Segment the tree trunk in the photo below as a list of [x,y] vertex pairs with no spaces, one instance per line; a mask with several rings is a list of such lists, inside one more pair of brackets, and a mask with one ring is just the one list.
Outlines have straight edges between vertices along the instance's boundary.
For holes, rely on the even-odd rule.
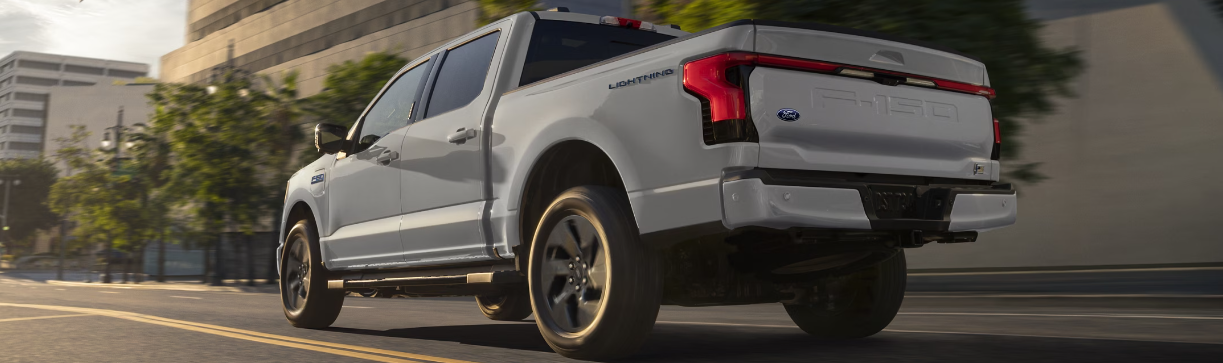
[[201,278],[201,283],[209,283],[209,278],[212,272],[212,262],[211,264],[212,254],[206,246],[201,246],[204,255],[204,259],[203,274]]
[[255,286],[254,256],[255,250],[254,245],[254,239],[252,235],[244,235],[245,243],[246,258],[248,286]]
[[159,251],[158,249],[157,266],[157,273],[156,282],[165,282],[165,232],[163,228],[159,237],[158,243]]

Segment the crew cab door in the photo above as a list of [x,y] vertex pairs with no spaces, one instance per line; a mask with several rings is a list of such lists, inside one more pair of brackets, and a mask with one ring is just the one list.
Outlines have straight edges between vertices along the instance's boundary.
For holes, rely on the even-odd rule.
[[437,69],[428,84],[422,118],[409,129],[401,146],[404,150],[401,207],[405,214],[400,231],[406,261],[411,266],[470,260],[491,259],[481,222],[485,204],[485,155],[483,122],[492,92],[494,55],[502,38],[501,31],[494,31],[451,48],[439,55]]
[[408,130],[431,62],[427,61],[400,74],[386,87],[355,125],[349,135],[351,149],[338,155],[327,184],[330,225],[333,230],[321,239],[327,268],[342,269],[387,267],[403,264],[403,247],[398,236],[402,210],[400,205],[401,175],[403,168],[403,139]]

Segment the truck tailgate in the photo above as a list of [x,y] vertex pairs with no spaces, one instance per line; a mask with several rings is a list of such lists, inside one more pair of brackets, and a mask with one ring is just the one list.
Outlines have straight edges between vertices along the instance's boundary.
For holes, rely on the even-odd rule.
[[[998,180],[997,162],[990,159],[994,144],[994,127],[988,98],[979,95],[908,84],[889,85],[875,80],[764,66],[753,70],[749,79],[750,111],[759,135],[761,167],[920,176],[962,179]],[[757,26],[757,52],[896,72],[983,86],[987,78],[982,64],[960,55],[893,41],[813,30]],[[786,114],[783,121],[782,110],[795,110]]]

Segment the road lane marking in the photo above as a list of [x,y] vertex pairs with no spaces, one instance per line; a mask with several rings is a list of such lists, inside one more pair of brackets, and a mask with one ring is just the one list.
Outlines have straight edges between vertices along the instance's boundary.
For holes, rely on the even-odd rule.
[[70,315],[62,315],[46,316],[28,317],[18,318],[0,319],[0,323],[1,322],[22,321],[27,320],[48,319],[73,317],[88,316],[92,316],[96,314],[72,314]]
[[1027,274],[1094,273],[1137,272],[1189,271],[1208,271],[1223,270],[1223,267],[1167,267],[1163,268],[1142,268],[1120,269],[1091,269],[1069,270],[1042,270],[1020,271],[991,271],[969,272],[914,272],[908,273],[908,276],[954,276],[977,275],[1010,275]]
[[255,337],[247,335],[197,327],[183,324],[179,324],[153,319],[147,319],[139,317],[122,317],[123,319],[151,324],[160,325],[221,336],[250,341],[295,348],[351,357],[364,359],[381,362],[394,363],[409,363],[413,361],[399,359],[350,351],[329,348],[265,338]]
[[1223,295],[1205,295],[1183,294],[976,294],[954,295],[933,295],[918,293],[916,294],[906,294],[905,299],[916,298],[965,298],[969,299],[974,298],[1165,298],[1188,299],[1216,299],[1223,298]]
[[180,296],[169,296],[172,298],[192,299],[203,299],[199,297]]
[[999,336],[1015,337],[1036,338],[1067,339],[1090,340],[1103,340],[1122,341],[1139,342],[1162,343],[1199,344],[1219,345],[1223,345],[1223,342],[1182,341],[1170,340],[1151,340],[1127,338],[1097,337],[1084,337],[1068,336],[1046,335],[1020,334],[998,333],[965,332],[943,331],[907,330],[884,329],[885,332],[902,333],[937,334],[968,335]]
[[54,289],[57,291],[66,291],[66,289]]
[[773,328],[785,328],[798,329],[798,327],[794,325],[773,325],[751,324],[725,323],[699,322],[668,321],[657,321],[656,323],[674,324],[695,325],[720,326],[754,327]]
[[1223,317],[1217,316],[1192,316],[1170,315],[1135,315],[1113,314],[1044,314],[1022,313],[968,313],[946,312],[901,312],[897,315],[934,315],[957,316],[999,316],[1022,317],[1077,317],[1100,318],[1130,318],[1153,319],[1172,319],[1195,320],[1223,320]]
[[99,291],[100,293],[117,294],[120,292],[104,291]]
[[[1223,345],[1223,342],[1178,341],[1172,340],[1150,340],[1126,338],[1098,337],[1086,337],[1020,334],[969,332],[941,331],[911,330],[884,329],[883,332],[904,333],[947,334],[974,335],[1019,337],[1038,338],[1072,339],[1093,340],[1105,340],[1160,343],[1210,344],[1211,345]],[[656,321],[660,323],[686,325],[727,326],[769,328],[778,328],[797,329],[797,326],[752,324],[720,323],[694,322],[672,321]]]
[[[366,347],[298,338],[194,322],[171,319],[149,315],[113,310],[47,305],[0,303],[0,306],[19,307],[37,309],[74,312],[107,316],[121,319],[165,326],[245,340],[315,351],[376,361],[396,363],[422,361],[444,363],[475,363],[466,361]],[[412,359],[412,361],[387,357],[388,356]]]
[[345,305],[342,307],[347,308],[356,308],[360,309],[369,308],[373,308],[371,307],[355,306],[351,306]]

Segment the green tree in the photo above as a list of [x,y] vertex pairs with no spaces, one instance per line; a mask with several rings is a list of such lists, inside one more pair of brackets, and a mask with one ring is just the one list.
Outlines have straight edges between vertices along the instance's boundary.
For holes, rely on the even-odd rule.
[[481,12],[479,20],[481,25],[486,25],[492,22],[513,14],[523,11],[532,11],[543,10],[538,0],[479,0]]
[[271,150],[266,142],[276,137],[260,111],[251,78],[245,74],[230,70],[207,88],[196,85],[158,84],[151,96],[156,111],[152,121],[154,130],[163,130],[167,133],[173,159],[163,191],[194,215],[196,223],[192,228],[209,235],[214,247],[224,231],[250,234],[259,227],[261,217],[265,215],[267,197],[271,193],[265,172]]
[[[731,20],[752,18],[799,22],[815,22],[876,31],[942,44],[979,57],[988,67],[992,86],[1000,96],[992,102],[994,116],[999,119],[1004,137],[1003,158],[1019,158],[1021,149],[1015,137],[1021,133],[1025,122],[1032,122],[1052,112],[1055,96],[1074,96],[1068,87],[1068,82],[1082,70],[1082,63],[1074,49],[1052,49],[1042,44],[1037,34],[1042,24],[1027,16],[1022,0],[973,1],[969,0],[921,0],[905,1],[883,0],[651,0],[644,10],[666,23],[678,24],[687,31],[699,31]],[[1007,164],[1006,179],[1034,183],[1046,178],[1037,169],[1039,163],[1013,164]]]
[[305,111],[317,117],[320,122],[329,123],[350,127],[356,120],[389,79],[410,60],[388,52],[371,52],[359,61],[346,61],[340,64],[335,64],[328,67],[328,74],[324,80],[323,91],[309,98],[303,107]]
[[[10,185],[7,220],[9,229],[2,240],[6,245],[7,252],[17,249],[28,249],[36,231],[54,226],[58,220],[57,215],[46,205],[51,187],[57,179],[57,171],[50,162],[42,159],[12,159],[10,160],[0,160],[0,175],[8,178],[3,182],[8,183],[14,179],[20,179],[20,185]],[[3,193],[4,185],[0,185],[0,193]]]
[[56,213],[71,215],[78,225],[73,230],[79,244],[71,247],[80,247],[82,243],[105,242],[108,247],[130,252],[135,251],[148,236],[147,227],[150,214],[145,210],[140,197],[143,188],[132,175],[114,173],[112,151],[91,150],[84,146],[90,135],[81,125],[72,125],[73,131],[69,137],[56,139],[60,146],[54,158],[67,163],[71,175],[61,178],[51,186],[49,205]]

